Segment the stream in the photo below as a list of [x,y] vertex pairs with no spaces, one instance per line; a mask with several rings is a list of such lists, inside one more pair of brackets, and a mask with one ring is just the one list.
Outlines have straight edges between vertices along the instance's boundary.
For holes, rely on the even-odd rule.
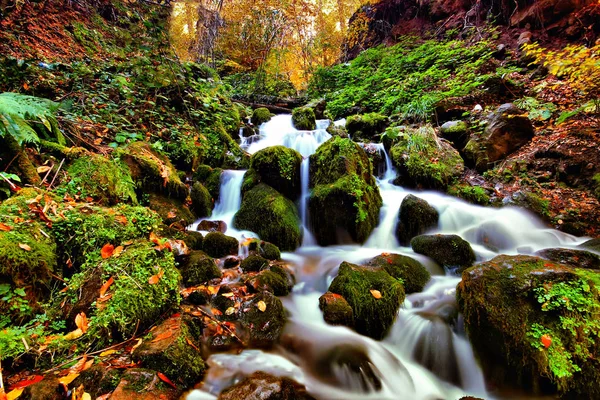
[[[457,399],[468,395],[490,399],[496,396],[487,392],[483,375],[466,337],[455,299],[456,286],[461,279],[450,271],[445,271],[428,258],[413,252],[411,248],[400,246],[394,234],[400,205],[405,195],[414,194],[430,203],[440,214],[439,226],[433,233],[456,234],[469,241],[479,261],[489,260],[499,254],[531,254],[546,247],[573,247],[585,240],[549,228],[527,211],[513,207],[495,208],[476,206],[438,192],[428,191],[413,191],[390,184],[396,174],[382,145],[374,145],[385,159],[385,167],[379,172],[378,185],[383,201],[379,224],[364,245],[317,246],[307,225],[307,202],[309,194],[309,157],[323,143],[331,137],[327,132],[328,121],[318,121],[315,131],[298,131],[293,127],[290,115],[279,115],[260,126],[260,137],[242,138],[242,147],[251,154],[270,146],[281,145],[295,149],[304,157],[301,167],[302,190],[298,205],[305,232],[302,246],[293,253],[282,253],[282,259],[295,267],[297,282],[291,295],[281,299],[290,315],[279,346],[271,352],[246,350],[239,354],[213,354],[207,361],[209,368],[202,390],[194,390],[188,395],[187,400],[215,399],[219,392],[256,371],[264,371],[276,376],[287,376],[305,385],[309,393],[319,399]],[[339,264],[343,261],[359,264],[384,252],[398,253],[417,259],[430,271],[432,278],[422,292],[408,295],[391,330],[383,341],[375,341],[344,327],[330,326],[323,320],[318,301],[336,275]],[[228,228],[226,234],[241,239],[257,236],[251,232],[235,230],[232,226],[233,218],[240,206],[243,171],[227,170],[222,174],[220,196],[210,219],[226,221]],[[189,228],[196,229],[197,222]]]

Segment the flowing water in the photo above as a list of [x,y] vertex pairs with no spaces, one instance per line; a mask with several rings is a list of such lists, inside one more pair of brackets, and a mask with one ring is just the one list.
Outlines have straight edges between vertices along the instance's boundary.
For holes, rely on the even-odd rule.
[[[281,258],[295,266],[297,283],[291,295],[282,299],[290,315],[279,348],[271,353],[249,349],[239,354],[215,354],[208,359],[209,371],[202,391],[197,390],[188,395],[189,400],[214,398],[220,391],[259,369],[277,376],[288,376],[305,385],[312,395],[321,399],[456,399],[468,395],[491,398],[486,391],[484,379],[465,334],[455,299],[455,290],[460,278],[441,268],[427,258],[412,252],[411,247],[400,247],[394,235],[400,205],[405,196],[412,193],[425,200],[439,211],[440,221],[435,233],[456,233],[471,243],[479,261],[488,260],[499,254],[529,254],[546,247],[573,247],[584,240],[546,227],[530,213],[518,208],[488,208],[472,205],[437,192],[427,191],[415,192],[390,184],[396,173],[382,145],[372,144],[384,159],[377,183],[383,200],[379,224],[364,245],[317,246],[307,225],[307,201],[309,194],[309,156],[330,137],[326,130],[329,121],[319,121],[315,131],[299,131],[294,128],[289,114],[275,117],[260,127],[260,135],[242,143],[250,154],[277,144],[296,149],[304,158],[301,168],[302,193],[298,205],[305,232],[304,244],[293,253],[283,253]],[[432,273],[432,278],[422,292],[408,295],[392,328],[384,340],[374,341],[344,327],[334,327],[325,323],[318,306],[318,300],[336,275],[339,264],[344,261],[360,264],[384,252],[400,253],[418,259]],[[255,235],[250,232],[238,232],[230,226],[240,203],[240,192],[244,171],[225,171],[222,176],[220,198],[210,219],[226,221],[230,227],[226,234],[241,238]]]

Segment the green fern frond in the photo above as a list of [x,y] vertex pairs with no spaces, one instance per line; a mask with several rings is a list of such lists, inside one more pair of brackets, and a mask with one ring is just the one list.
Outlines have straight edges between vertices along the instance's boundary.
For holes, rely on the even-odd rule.
[[42,124],[49,133],[55,136],[59,143],[65,145],[65,139],[59,129],[55,114],[60,104],[47,99],[7,92],[0,94],[0,136],[10,135],[21,145],[25,143],[36,143],[40,140],[38,135],[33,126],[37,123]]

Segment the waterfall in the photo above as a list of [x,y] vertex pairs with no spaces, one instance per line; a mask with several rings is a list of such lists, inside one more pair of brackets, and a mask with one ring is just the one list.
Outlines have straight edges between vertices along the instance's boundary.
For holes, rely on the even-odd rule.
[[309,192],[309,158],[307,157],[303,159],[301,166],[301,194],[299,202],[300,204],[299,210],[301,218],[301,220],[304,230],[302,246],[313,246],[317,244],[310,230],[308,219],[308,202],[310,193]]

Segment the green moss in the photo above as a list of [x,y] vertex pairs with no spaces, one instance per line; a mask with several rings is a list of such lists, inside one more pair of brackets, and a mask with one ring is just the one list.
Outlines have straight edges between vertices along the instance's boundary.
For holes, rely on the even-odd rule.
[[352,308],[343,297],[334,293],[328,292],[319,298],[319,307],[322,311],[324,320],[329,324],[347,326],[351,328],[354,326],[354,317]]
[[262,256],[268,260],[274,260],[272,261],[280,260],[281,256],[281,254],[279,248],[275,245],[271,243],[267,242],[261,241],[259,248],[259,252]]
[[465,184],[456,184],[449,187],[447,191],[449,195],[457,197],[472,203],[482,205],[488,205],[490,201],[490,197],[485,189],[479,186],[473,186]]
[[203,165],[199,167],[194,176],[194,179],[198,181],[204,185],[209,192],[212,198],[214,204],[219,199],[221,182],[221,175],[223,171],[221,168],[212,168],[206,165]]
[[207,188],[199,182],[195,182],[192,188],[190,195],[192,203],[191,208],[194,213],[197,217],[208,217],[211,215],[213,206],[213,198]]
[[254,125],[258,126],[268,121],[272,118],[272,114],[270,112],[267,108],[261,107],[263,108],[258,108],[254,110],[252,114],[251,121]]
[[418,261],[409,257],[398,254],[383,254],[370,260],[367,265],[378,267],[383,269],[391,276],[402,281],[407,294],[422,291],[425,286],[431,277],[429,271]]
[[[352,308],[354,316],[354,324],[357,332],[379,340],[385,337],[395,319],[397,312],[405,297],[404,289],[400,281],[391,277],[384,269],[366,268],[344,262],[340,265],[337,277],[331,283],[329,290],[344,297]],[[382,298],[376,298],[370,290],[378,290]]]
[[[281,300],[268,291],[263,291],[248,301],[242,304],[242,308],[249,310],[243,313],[241,321],[243,327],[248,333],[250,346],[263,348],[266,347],[272,347],[279,339],[286,321],[286,314]],[[266,307],[264,312],[259,309],[259,302],[263,302]]]
[[259,151],[252,156],[250,162],[251,169],[246,174],[244,178],[243,192],[247,191],[257,184],[262,182],[272,187],[290,199],[295,200],[300,194],[300,167],[302,160],[302,156],[296,151],[283,146],[273,146]]
[[274,244],[284,251],[293,250],[300,246],[303,232],[300,228],[301,223],[294,203],[269,186],[261,183],[245,194],[240,209],[236,214],[234,218],[234,226],[238,229],[249,230],[258,234],[262,240],[263,239]]
[[592,179],[593,183],[593,192],[597,199],[598,198],[600,201],[600,174],[595,174]]
[[356,115],[348,117],[346,123],[346,129],[348,133],[354,140],[361,139],[368,141],[372,141],[374,137],[384,131],[389,123],[388,118],[384,115],[376,113],[369,113],[361,115]]
[[180,269],[184,285],[189,286],[193,286],[205,283],[212,279],[221,277],[221,271],[216,264],[214,260],[202,251],[192,251],[181,264]]
[[252,285],[259,291],[267,290],[277,296],[285,296],[290,293],[292,286],[286,273],[279,267],[273,266],[268,269],[262,271],[254,277]]
[[254,255],[250,255],[241,262],[240,266],[244,272],[258,272],[268,267],[269,265],[269,261],[263,257]]
[[188,207],[183,204],[180,200],[169,198],[163,195],[151,193],[148,197],[148,208],[156,212],[162,218],[163,222],[167,225],[175,224],[181,228],[184,228],[193,223],[196,219]]
[[220,258],[229,255],[237,255],[238,253],[239,243],[237,239],[233,237],[227,236],[220,232],[209,232],[204,239],[203,248],[206,253],[212,257]]
[[458,267],[459,271],[472,265],[476,261],[476,256],[469,243],[457,235],[444,235],[439,234],[435,235],[421,235],[416,237],[411,240],[410,244],[413,250],[417,253],[425,255],[431,258],[443,267]]
[[429,126],[425,126],[418,129],[409,129],[398,135],[397,143],[391,148],[390,153],[393,163],[399,170],[400,175],[403,179],[403,183],[429,188],[444,189],[463,173],[464,163],[458,152],[447,142],[437,138],[434,130]]
[[313,109],[309,107],[301,107],[295,108],[292,112],[292,122],[295,128],[299,130],[312,130],[316,129],[316,125],[315,114]]

